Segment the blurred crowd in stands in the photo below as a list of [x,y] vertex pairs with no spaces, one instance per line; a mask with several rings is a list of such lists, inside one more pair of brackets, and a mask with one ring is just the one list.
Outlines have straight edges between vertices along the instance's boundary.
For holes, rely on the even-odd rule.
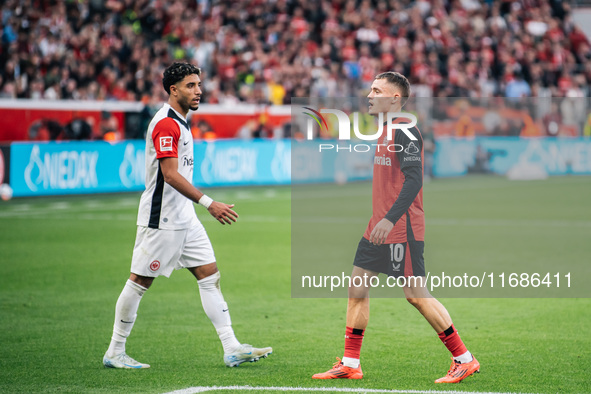
[[263,104],[289,104],[291,97],[347,97],[366,94],[375,75],[385,70],[396,70],[409,77],[417,96],[448,97],[532,96],[553,97],[587,97],[591,81],[591,45],[581,30],[574,25],[569,2],[557,0],[482,1],[472,0],[297,0],[243,0],[237,1],[201,0],[4,0],[1,7],[0,97],[9,98],[160,101],[167,98],[160,84],[163,69],[175,60],[188,60],[203,69],[204,95],[203,102],[229,104],[240,102]]

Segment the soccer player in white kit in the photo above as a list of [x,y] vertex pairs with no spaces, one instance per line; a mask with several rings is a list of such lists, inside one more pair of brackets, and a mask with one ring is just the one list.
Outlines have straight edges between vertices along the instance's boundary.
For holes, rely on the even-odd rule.
[[202,92],[199,68],[187,63],[174,63],[164,71],[163,85],[170,98],[155,115],[149,125],[146,137],[146,188],[141,197],[138,214],[136,242],[134,247],[130,275],[117,301],[113,333],[110,345],[103,358],[104,367],[129,369],[150,368],[148,364],[138,362],[126,354],[125,344],[135,322],[141,298],[156,277],[162,275],[169,277],[174,269],[186,268],[196,277],[204,311],[215,327],[223,347],[225,364],[230,367],[264,358],[273,352],[271,347],[257,348],[238,342],[234,334],[228,309],[220,289],[220,277],[211,243],[205,230],[194,212],[193,201],[203,206],[222,224],[236,222],[238,214],[232,209],[235,205],[214,201],[191,184],[193,173],[193,140],[186,117],[190,109],[197,110]]

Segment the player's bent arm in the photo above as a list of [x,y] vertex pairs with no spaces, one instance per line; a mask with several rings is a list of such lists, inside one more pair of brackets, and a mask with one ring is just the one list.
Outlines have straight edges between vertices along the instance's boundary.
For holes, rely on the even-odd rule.
[[[195,187],[185,178],[178,172],[178,158],[174,157],[167,157],[159,159],[161,171],[165,182],[186,197],[196,203],[205,195]],[[207,208],[210,214],[214,217],[222,224],[230,224],[238,219],[238,214],[232,210],[235,204],[227,204],[217,201],[213,201],[209,207]]]
[[398,197],[393,205],[385,216],[385,218],[395,224],[410,207],[420,191],[423,183],[421,166],[409,166],[402,169],[405,179],[401,190]]
[[159,159],[161,171],[165,182],[167,183],[180,193],[197,204],[199,200],[204,194],[196,188],[178,172],[178,158],[174,157],[166,157]]
[[402,189],[397,199],[383,219],[378,222],[371,232],[369,240],[372,244],[379,245],[383,244],[394,225],[410,207],[410,206],[422,188],[422,168],[419,166],[410,166],[402,169],[405,176],[405,180]]
[[395,202],[385,216],[385,218],[394,224],[406,213],[422,188],[423,182],[422,160],[423,142],[420,132],[415,126],[408,130],[415,136],[415,140],[411,141],[409,137],[404,133],[396,133],[395,140],[396,143],[407,147],[406,149],[398,152],[396,154],[400,163],[400,169],[404,176],[404,182],[401,190]]

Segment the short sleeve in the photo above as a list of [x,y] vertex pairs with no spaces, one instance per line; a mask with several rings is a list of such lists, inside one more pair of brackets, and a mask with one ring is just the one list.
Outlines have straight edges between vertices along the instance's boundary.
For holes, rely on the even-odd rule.
[[156,152],[156,156],[158,159],[168,157],[178,157],[178,142],[180,138],[180,129],[176,121],[171,118],[164,118],[157,123],[152,133],[152,138]]
[[412,166],[422,166],[422,157],[423,141],[420,133],[416,127],[413,127],[407,130],[417,139],[413,141],[402,129],[396,130],[395,143],[402,146],[402,150],[397,153],[401,169]]

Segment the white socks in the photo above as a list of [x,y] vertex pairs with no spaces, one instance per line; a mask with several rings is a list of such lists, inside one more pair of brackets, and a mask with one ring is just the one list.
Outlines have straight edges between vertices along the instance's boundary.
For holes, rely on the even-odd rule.
[[[220,289],[220,272],[214,274],[198,281],[199,288],[203,309],[215,328],[222,344],[223,348],[225,354],[234,352],[240,345],[234,334],[228,308]],[[147,289],[128,279],[118,299],[116,306],[114,327],[111,342],[106,355],[112,357],[124,352],[126,340],[130,334],[137,316],[137,311],[142,297]]]
[[147,289],[128,279],[119,297],[116,305],[115,320],[112,339],[107,352],[107,357],[113,357],[125,351],[125,343],[127,338],[130,334],[137,316],[137,311],[142,297]]
[[457,357],[454,357],[454,360],[463,364],[470,362],[473,360],[473,357],[469,350],[463,354]]
[[215,272],[217,273],[197,281],[199,288],[203,309],[214,326],[220,339],[225,354],[231,353],[237,349],[240,345],[234,334],[231,324],[230,316],[227,304],[224,299],[220,289],[220,272]]
[[358,368],[360,364],[360,360],[358,359],[347,357],[343,357],[341,361],[342,361],[343,365],[344,365],[351,368]]

